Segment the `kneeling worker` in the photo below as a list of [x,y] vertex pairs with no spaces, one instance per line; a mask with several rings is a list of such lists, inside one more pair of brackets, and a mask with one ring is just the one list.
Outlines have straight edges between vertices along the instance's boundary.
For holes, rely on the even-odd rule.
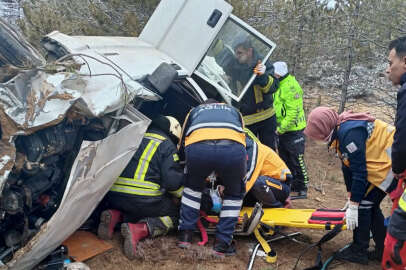
[[292,177],[291,173],[287,166],[277,154],[277,153],[267,146],[263,144],[255,137],[253,133],[246,129],[246,148],[248,156],[247,169],[247,173],[245,178],[246,184],[246,197],[244,201],[245,204],[252,204],[252,202],[261,202],[265,208],[279,208],[289,206],[290,180],[291,182]]
[[170,230],[176,227],[179,215],[179,208],[175,203],[172,196],[180,198],[183,187],[183,170],[179,162],[176,145],[181,133],[181,128],[179,122],[171,116],[160,116],[153,120],[144,137],[138,149],[131,160],[109,192],[106,199],[110,209],[102,212],[98,233],[99,237],[103,239],[112,239],[115,225],[124,220],[121,226],[121,233],[124,238],[124,254],[130,259],[135,259],[137,243],[143,238],[164,235]]
[[185,122],[180,143],[180,154],[185,147],[186,169],[186,177],[185,186],[181,201],[180,222],[179,228],[180,232],[178,246],[182,248],[189,248],[192,241],[193,230],[195,230],[200,211],[202,192],[204,188],[205,180],[213,171],[222,179],[224,187],[224,198],[216,233],[216,239],[213,250],[215,256],[234,255],[236,251],[232,240],[234,231],[239,215],[245,190],[243,179],[246,173],[246,162],[245,137],[242,117],[236,109],[226,104],[216,103],[207,103],[198,106],[191,110]]

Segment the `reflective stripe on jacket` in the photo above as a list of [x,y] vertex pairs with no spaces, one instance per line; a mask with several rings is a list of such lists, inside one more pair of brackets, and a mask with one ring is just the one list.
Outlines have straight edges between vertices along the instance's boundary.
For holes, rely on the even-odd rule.
[[155,132],[146,132],[139,148],[121,175],[113,185],[111,191],[119,192],[133,195],[154,197],[161,196],[166,191],[177,196],[182,189],[183,177],[182,167],[179,165],[176,147],[169,139]]
[[203,104],[192,109],[186,118],[183,130],[181,144],[184,138],[184,146],[186,146],[198,142],[208,140],[222,140],[220,139],[232,140],[242,144],[245,146],[245,135],[243,129],[244,126],[241,114],[233,107],[227,104],[215,103],[210,104]]
[[[394,127],[378,119],[373,122],[373,129],[365,143],[366,148],[365,152],[367,173],[367,181],[386,192],[387,189],[391,184],[393,180],[393,174],[391,168],[391,148],[395,131]],[[352,128],[365,127],[367,130],[367,121],[351,121],[351,123],[344,122],[342,126],[346,128],[338,128],[338,139],[333,142],[332,147],[336,147],[339,156],[345,166],[350,168],[350,163],[346,156],[347,156],[346,152],[351,150],[339,144],[338,140],[344,137]]]
[[401,209],[405,214],[406,212],[406,189],[399,200],[399,209]]
[[291,131],[296,131],[304,129],[306,126],[306,121],[304,112],[303,107],[303,91],[296,79],[293,75],[288,74],[288,75],[280,79],[279,88],[274,94],[274,107],[278,126],[277,127],[277,131],[281,134]]
[[287,175],[291,173],[287,166],[277,154],[277,153],[267,146],[263,144],[256,138],[254,134],[247,129],[245,129],[246,133],[246,148],[248,156],[247,167],[247,173],[245,178],[246,186],[246,192],[248,192],[253,186],[259,176],[268,176],[275,179],[282,181],[286,181]]
[[[278,81],[268,74],[264,74],[256,79],[247,91],[247,92],[241,101],[240,109],[243,116],[244,121],[245,125],[251,125],[265,120],[271,117],[275,114],[273,107],[273,100],[272,95],[276,90],[278,86]],[[266,81],[264,85],[261,85],[262,81]],[[266,78],[265,80],[262,78]]]

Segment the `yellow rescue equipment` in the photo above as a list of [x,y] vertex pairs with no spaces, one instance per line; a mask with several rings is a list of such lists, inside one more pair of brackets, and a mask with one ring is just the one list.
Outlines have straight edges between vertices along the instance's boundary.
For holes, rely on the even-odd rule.
[[[243,207],[240,212],[240,216],[235,230],[234,235],[249,235],[253,233],[261,246],[267,255],[265,259],[268,263],[274,263],[277,259],[277,254],[270,246],[266,238],[275,234],[275,227],[279,226],[295,228],[300,228],[326,230],[333,230],[337,225],[342,226],[341,230],[347,229],[342,215],[341,221],[335,222],[316,223],[310,222],[314,215],[321,210],[315,209],[299,209],[277,208],[263,208],[258,202],[254,207]],[[205,229],[210,233],[215,233],[215,224],[209,223],[209,227]],[[218,221],[218,216],[208,216],[208,220],[213,221]],[[330,211],[344,212],[338,210],[327,209]]]

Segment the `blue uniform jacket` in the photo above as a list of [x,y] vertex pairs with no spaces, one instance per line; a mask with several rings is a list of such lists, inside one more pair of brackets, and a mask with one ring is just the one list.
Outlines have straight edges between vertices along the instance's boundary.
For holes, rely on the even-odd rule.
[[[342,169],[346,186],[348,192],[351,192],[351,201],[360,202],[363,198],[368,187],[366,159],[366,141],[368,138],[368,133],[367,128],[368,122],[366,121],[347,121],[341,124],[337,132],[337,136],[339,143],[339,149],[342,155]],[[344,165],[346,158],[349,162],[350,166],[348,167]]]

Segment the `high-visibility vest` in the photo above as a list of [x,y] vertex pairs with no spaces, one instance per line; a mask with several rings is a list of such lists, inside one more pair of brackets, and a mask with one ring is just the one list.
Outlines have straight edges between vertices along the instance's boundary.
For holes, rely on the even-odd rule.
[[144,148],[134,173],[134,178],[128,178],[120,176],[117,180],[112,186],[111,191],[137,195],[144,196],[159,196],[163,195],[160,185],[145,178],[147,172],[151,161],[159,146],[166,138],[158,134],[152,133],[145,133],[144,138],[149,140],[145,148]]
[[406,188],[404,192],[399,200],[398,206],[402,211],[406,213]]
[[[373,130],[366,142],[366,157],[367,177],[367,181],[386,192],[387,188],[391,185],[394,176],[391,167],[391,148],[395,131],[395,127],[380,120],[376,119],[374,122]],[[343,156],[339,149],[339,143],[336,139],[331,146],[337,149],[337,153],[345,166],[350,168],[350,163],[348,159]],[[357,127],[365,124],[365,121],[357,121]]]
[[295,77],[290,74],[280,80],[279,88],[274,94],[274,107],[278,126],[277,128],[278,132],[282,134],[286,132],[302,130],[306,127],[306,121],[303,106],[303,91]]

